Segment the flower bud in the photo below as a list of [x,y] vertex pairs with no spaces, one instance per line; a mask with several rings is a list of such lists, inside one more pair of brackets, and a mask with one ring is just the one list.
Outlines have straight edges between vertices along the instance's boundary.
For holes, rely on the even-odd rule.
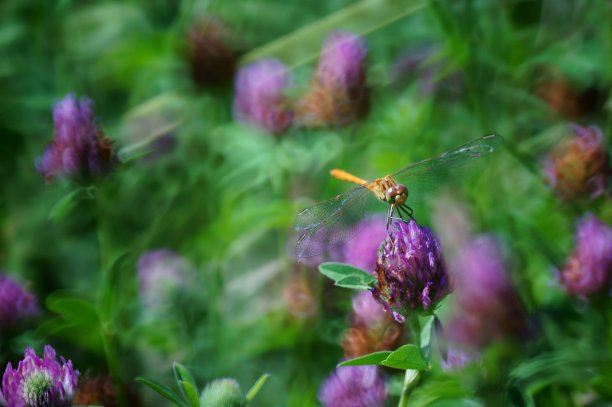
[[200,397],[200,407],[240,407],[244,405],[245,399],[239,384],[234,379],[226,378],[222,378],[213,381],[207,384]]

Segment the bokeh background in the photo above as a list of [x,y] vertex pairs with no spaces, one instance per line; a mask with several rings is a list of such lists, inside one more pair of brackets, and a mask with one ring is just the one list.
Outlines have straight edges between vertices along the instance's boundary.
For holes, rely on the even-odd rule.
[[[88,378],[113,376],[114,384],[123,383],[130,405],[165,405],[165,400],[133,379],[139,375],[173,386],[172,361],[187,365],[201,385],[218,377],[234,377],[245,390],[264,372],[272,375],[252,405],[259,406],[315,406],[320,385],[346,354],[341,344],[351,323],[351,291],[334,287],[310,264],[299,264],[292,253],[297,237],[292,225],[299,210],[346,190],[351,186],[327,175],[331,168],[342,168],[370,180],[490,133],[501,134],[506,142],[471,174],[449,174],[430,188],[431,199],[415,208],[417,220],[441,236],[449,264],[457,263],[464,243],[480,233],[493,238],[522,310],[504,319],[519,319],[524,331],[518,341],[505,332],[478,344],[479,361],[457,370],[441,368],[441,360],[415,390],[414,405],[490,405],[603,406],[612,404],[612,369],[609,284],[583,295],[567,290],[559,276],[576,247],[576,223],[589,212],[605,224],[612,223],[608,177],[600,193],[578,186],[568,193],[552,184],[546,161],[562,140],[577,138],[575,125],[599,127],[598,156],[571,154],[559,163],[584,187],[596,170],[605,175],[612,129],[610,87],[612,80],[612,4],[606,0],[577,1],[529,0],[401,1],[389,0],[275,1],[54,1],[4,0],[0,6],[0,269],[37,298],[39,313],[14,327],[0,327],[0,367],[19,360],[25,347],[50,344]],[[337,29],[363,38],[368,58],[346,62],[363,67],[365,81],[350,85],[370,89],[344,102],[361,105],[359,114],[309,125],[290,112],[289,125],[273,129],[236,113],[237,73],[257,61],[273,58],[285,65],[288,77],[280,107],[289,113],[316,85],[317,66],[324,41]],[[49,182],[34,166],[54,135],[53,105],[70,93],[93,100],[95,118],[121,161],[106,176],[88,180],[59,177]],[[390,388],[389,405],[396,405],[401,372],[385,371]],[[325,88],[308,100],[317,112],[327,110]],[[453,294],[439,308],[443,324],[451,319]],[[496,323],[484,318],[475,330],[487,331]],[[255,95],[253,102],[266,110],[270,101]],[[579,173],[590,162],[598,168]]]

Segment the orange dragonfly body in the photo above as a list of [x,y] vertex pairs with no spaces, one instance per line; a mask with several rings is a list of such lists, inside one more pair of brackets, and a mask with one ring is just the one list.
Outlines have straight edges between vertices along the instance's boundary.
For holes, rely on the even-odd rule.
[[304,210],[297,215],[295,229],[301,233],[296,246],[296,253],[298,260],[317,256],[333,248],[341,245],[357,233],[354,229],[346,228],[347,224],[356,223],[369,213],[372,199],[366,199],[371,193],[381,202],[388,204],[387,223],[388,228],[395,211],[401,220],[413,219],[413,210],[407,203],[424,199],[426,194],[437,187],[442,179],[457,177],[461,170],[469,167],[480,158],[489,155],[504,141],[499,135],[488,135],[472,141],[436,157],[417,162],[387,176],[370,181],[366,181],[343,170],[335,169],[329,173],[338,179],[358,184],[355,188]]

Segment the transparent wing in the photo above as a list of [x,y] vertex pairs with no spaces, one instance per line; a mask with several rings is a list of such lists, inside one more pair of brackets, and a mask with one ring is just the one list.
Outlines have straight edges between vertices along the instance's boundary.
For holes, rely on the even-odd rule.
[[438,156],[415,163],[390,175],[397,181],[406,185],[409,191],[408,206],[428,199],[432,191],[434,191],[444,183],[464,176],[466,172],[476,169],[479,165],[486,162],[483,158],[495,151],[503,142],[503,138],[498,135],[488,135],[472,141]]
[[354,236],[354,230],[349,227],[362,219],[376,208],[380,209],[385,207],[371,193],[365,186],[358,186],[344,193],[306,209],[298,214],[295,225],[295,229],[303,232],[296,243],[296,253],[298,260],[310,258],[327,253],[340,246]]

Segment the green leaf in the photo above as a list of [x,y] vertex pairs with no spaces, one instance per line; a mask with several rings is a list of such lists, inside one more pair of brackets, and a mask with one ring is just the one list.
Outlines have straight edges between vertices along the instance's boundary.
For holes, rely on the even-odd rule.
[[248,391],[245,398],[246,402],[246,404],[250,403],[259,392],[269,377],[271,375],[267,374],[263,374],[263,375],[259,377],[259,378]]
[[420,334],[421,341],[420,342],[422,354],[428,362],[431,358],[431,343],[433,338],[434,320],[435,316],[432,315],[425,318],[426,322],[420,326],[422,327]]
[[168,400],[181,407],[189,407],[189,405],[184,402],[170,389],[162,384],[157,382],[153,380],[142,377],[138,377],[134,379],[137,382],[145,385],[149,387],[161,395]]
[[99,329],[100,321],[97,310],[93,304],[86,300],[69,293],[63,292],[56,292],[49,295],[46,302],[49,309],[57,314],[69,324],[93,330]]
[[48,218],[51,221],[58,223],[69,214],[79,201],[79,195],[83,189],[78,188],[66,194],[55,203],[49,213]]
[[176,381],[183,395],[189,402],[193,407],[198,407],[199,405],[198,397],[197,392],[197,385],[193,376],[190,371],[181,364],[176,361],[173,365],[173,369]]
[[322,274],[331,279],[335,282],[335,285],[346,288],[366,290],[374,286],[377,279],[365,271],[347,264],[328,262],[329,263],[324,263],[319,266],[319,270]]
[[121,285],[119,280],[127,274],[121,272],[126,261],[129,257],[129,254],[124,253],[116,257],[104,275],[104,284],[100,299],[100,314],[103,320],[107,321],[111,320],[115,309],[120,308],[120,299],[117,298],[117,293],[121,292],[122,283]]
[[384,360],[392,354],[392,351],[379,351],[381,352],[376,352],[366,355],[352,359],[344,361],[338,364],[338,366],[350,366],[373,365],[381,365]]
[[393,368],[406,370],[409,369],[423,370],[428,368],[428,363],[423,357],[418,347],[412,343],[399,348],[390,354],[386,359],[381,362],[382,365]]
[[446,362],[448,358],[448,346],[445,334],[443,328],[442,324],[436,315],[434,318],[435,342],[442,358]]

